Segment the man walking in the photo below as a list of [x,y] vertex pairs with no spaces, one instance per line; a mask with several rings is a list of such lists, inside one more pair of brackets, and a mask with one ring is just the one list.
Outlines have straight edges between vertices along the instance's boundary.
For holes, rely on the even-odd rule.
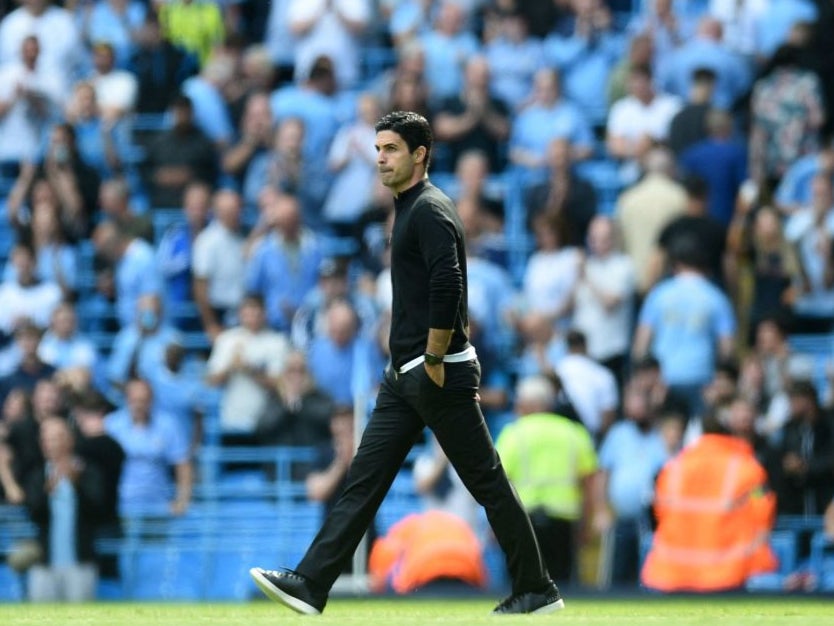
[[253,567],[249,572],[265,594],[302,614],[320,614],[326,604],[328,592],[348,561],[378,509],[412,445],[424,427],[429,426],[467,488],[482,506],[506,557],[512,581],[512,594],[495,608],[494,613],[549,613],[565,606],[556,587],[547,574],[529,518],[510,485],[487,430],[477,397],[481,369],[474,349],[468,341],[466,262],[462,225],[452,202],[426,179],[432,144],[430,126],[422,116],[408,112],[393,112],[376,122],[377,167],[383,184],[391,189],[395,197],[395,218],[391,240],[391,266],[393,301],[390,337],[391,363],[385,374],[374,409],[348,473],[345,490],[295,570],[271,571]]

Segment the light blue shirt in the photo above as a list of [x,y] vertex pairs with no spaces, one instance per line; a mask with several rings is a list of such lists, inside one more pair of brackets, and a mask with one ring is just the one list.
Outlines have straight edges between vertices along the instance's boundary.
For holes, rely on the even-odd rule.
[[492,95],[504,101],[506,105],[516,111],[530,95],[532,90],[534,74],[544,65],[544,57],[541,42],[533,38],[529,38],[519,44],[502,37],[494,40],[487,45],[484,51],[490,70]]
[[104,0],[98,0],[91,9],[87,23],[87,32],[89,41],[93,43],[106,42],[113,46],[117,65],[126,68],[134,47],[131,38],[131,31],[138,29],[144,24],[147,12],[147,6],[141,2],[137,1],[128,2],[124,16],[118,15],[109,3]]
[[546,107],[539,104],[535,104],[521,111],[516,117],[511,129],[510,148],[519,148],[532,153],[543,159],[546,157],[548,147],[551,141],[558,138],[567,138],[575,147],[593,147],[593,134],[584,113],[571,102],[561,99],[552,106]]
[[775,199],[776,203],[783,206],[792,205],[804,206],[810,203],[812,195],[811,190],[812,179],[820,172],[820,157],[816,154],[808,154],[795,161],[787,170],[775,192]]
[[600,449],[599,458],[600,465],[609,475],[607,497],[619,519],[634,519],[641,515],[651,500],[655,477],[668,458],[668,453],[661,437],[656,431],[642,432],[632,420],[626,419],[613,425],[606,436]]
[[345,405],[353,405],[353,398],[354,376],[360,372],[364,374],[363,365],[360,360],[367,357],[369,351],[363,339],[357,337],[346,346],[337,346],[328,336],[318,336],[313,339],[308,350],[308,368],[318,387],[326,392],[336,404]]
[[463,68],[467,59],[478,52],[479,46],[477,39],[471,32],[465,31],[459,33],[452,37],[433,31],[429,31],[420,37],[425,59],[425,76],[429,91],[431,102],[438,102],[456,95],[460,92],[463,84]]
[[[111,167],[107,160],[102,119],[97,117],[73,124],[76,133],[78,150],[83,160],[99,174],[104,179],[112,178],[116,172]],[[109,132],[114,152],[123,165],[127,165],[131,148],[131,127],[127,121],[123,120],[115,124]]]
[[152,334],[143,337],[135,323],[121,329],[117,334],[114,340],[112,350],[107,363],[107,377],[109,381],[122,384],[127,382],[132,358],[138,349],[136,369],[138,375],[144,378],[150,378],[155,370],[163,366],[165,350],[171,343],[181,343],[181,337],[178,331],[170,326],[162,325]]
[[779,46],[786,42],[791,29],[797,22],[816,22],[818,15],[817,7],[811,0],[771,0],[769,8],[756,22],[756,41],[758,54],[767,57],[772,56]]
[[38,355],[45,362],[59,370],[74,367],[82,367],[91,369],[95,367],[98,356],[95,344],[87,338],[79,334],[74,335],[67,339],[61,339],[49,330],[43,337],[38,347]]
[[301,304],[306,294],[317,285],[318,277],[318,270],[322,257],[321,245],[310,231],[303,234],[297,247],[289,248],[273,231],[257,247],[248,261],[245,282],[247,291],[261,294],[264,298],[269,324],[274,330],[290,331],[291,317]]
[[639,325],[648,327],[652,332],[651,351],[660,362],[663,378],[669,384],[692,385],[705,384],[712,379],[717,355],[717,343],[720,338],[732,338],[737,328],[731,304],[724,293],[703,276],[692,273],[684,273],[663,281],[650,291],[640,313]]
[[470,316],[474,318],[481,327],[481,340],[487,343],[500,354],[508,344],[511,333],[505,315],[512,304],[516,295],[509,273],[499,265],[478,257],[467,257],[468,301]]
[[203,397],[208,391],[200,379],[192,375],[184,369],[179,372],[172,372],[165,364],[161,364],[147,373],[147,379],[153,389],[154,410],[170,416],[175,420],[185,440],[189,442],[193,440],[195,414],[203,409]]
[[608,105],[606,85],[614,65],[619,62],[625,51],[624,39],[620,36],[607,32],[594,41],[581,37],[574,36],[567,38],[551,34],[544,40],[543,49],[546,62],[559,69],[564,94],[580,107],[592,124],[603,124],[606,118]]
[[150,244],[140,239],[134,239],[129,245],[124,255],[117,264],[115,274],[115,280],[117,300],[116,306],[118,319],[122,326],[130,325],[134,320],[136,315],[137,301],[141,296],[149,294],[161,294],[161,283],[157,269],[154,250]]
[[122,515],[153,509],[161,513],[166,511],[174,493],[174,486],[171,476],[170,467],[187,461],[189,457],[188,444],[174,418],[156,410],[146,425],[135,424],[127,408],[108,415],[105,419],[105,429],[121,446],[126,454],[119,485],[120,511]]
[[325,164],[330,144],[340,125],[335,100],[310,89],[293,85],[289,85],[273,91],[270,97],[270,106],[273,119],[277,122],[287,118],[300,118],[304,123],[304,156]]
[[181,86],[182,92],[190,98],[193,104],[195,124],[215,143],[221,142],[228,143],[232,140],[234,132],[228,108],[225,101],[218,89],[199,76],[188,78]]
[[694,38],[677,49],[663,65],[658,79],[661,89],[684,100],[688,99],[694,71],[699,68],[709,68],[715,72],[716,80],[713,104],[721,109],[729,109],[738,98],[749,88],[751,80],[750,68],[742,58],[719,43],[701,38]]
[[[49,539],[50,565],[54,567],[63,567],[77,564],[77,533],[76,529],[78,510],[78,499],[72,483],[66,478],[60,478],[49,498],[50,515],[49,526]],[[47,463],[47,475],[53,471],[51,466]]]

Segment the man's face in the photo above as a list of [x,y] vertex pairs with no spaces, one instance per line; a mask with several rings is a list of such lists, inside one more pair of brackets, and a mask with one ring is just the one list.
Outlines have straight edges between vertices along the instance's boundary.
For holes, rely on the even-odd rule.
[[128,408],[134,420],[139,421],[146,421],[148,418],[152,399],[150,390],[146,383],[139,381],[133,381],[127,385],[126,393]]
[[389,130],[384,130],[377,133],[375,146],[377,150],[377,165],[381,182],[395,193],[404,190],[413,177],[415,166],[415,156],[417,152],[411,153],[404,139],[396,132]]

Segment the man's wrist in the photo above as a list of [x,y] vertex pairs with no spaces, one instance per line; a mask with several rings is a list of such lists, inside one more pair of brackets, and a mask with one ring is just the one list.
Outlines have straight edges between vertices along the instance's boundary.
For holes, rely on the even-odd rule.
[[427,351],[424,354],[425,363],[430,366],[435,366],[443,363],[443,355]]

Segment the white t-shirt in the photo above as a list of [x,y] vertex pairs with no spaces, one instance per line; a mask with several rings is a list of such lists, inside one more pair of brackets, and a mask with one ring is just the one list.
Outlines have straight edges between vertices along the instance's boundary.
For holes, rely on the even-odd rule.
[[597,433],[601,424],[603,412],[614,410],[618,406],[619,396],[616,380],[612,373],[606,368],[587,356],[576,354],[567,354],[554,367],[561,380],[565,391],[586,427],[593,434]]
[[208,297],[212,306],[224,308],[233,308],[238,306],[243,296],[245,276],[244,239],[239,233],[229,231],[219,222],[215,220],[197,236],[194,242],[192,266],[193,275],[197,278],[206,279],[208,283]]
[[612,105],[608,119],[607,130],[608,135],[624,137],[630,140],[635,141],[646,134],[657,141],[664,141],[667,137],[672,119],[681,108],[682,104],[677,97],[666,94],[657,94],[649,104],[645,104],[633,96],[628,96],[617,101]]
[[[207,374],[213,375],[228,369],[238,353],[246,365],[262,370],[270,377],[277,377],[283,370],[289,349],[289,342],[285,335],[265,328],[256,334],[242,327],[236,327],[222,332],[216,340],[207,364]],[[238,432],[253,432],[259,418],[266,407],[269,396],[268,391],[245,373],[235,372],[228,378],[222,397],[220,411],[220,422],[223,430]]]
[[50,108],[57,111],[64,102],[64,86],[60,74],[39,65],[34,72],[30,71],[20,62],[13,61],[0,67],[0,102],[7,103],[13,101],[18,86],[40,93],[47,102],[47,107],[42,115],[36,115],[25,98],[17,99],[6,115],[0,117],[0,161],[33,161],[41,147],[42,135],[50,118]]
[[551,313],[562,307],[572,296],[577,283],[580,258],[580,251],[576,248],[572,247],[554,251],[540,251],[533,254],[528,262],[523,281],[523,293],[526,310],[546,313]]
[[0,330],[8,335],[12,333],[17,322],[22,318],[28,318],[36,325],[45,329],[49,324],[52,313],[62,299],[62,293],[60,287],[54,283],[44,282],[31,286],[21,286],[17,281],[0,283],[0,326]]
[[138,92],[138,82],[135,76],[128,71],[120,70],[113,70],[107,74],[95,76],[92,80],[98,105],[103,109],[118,109],[124,112],[132,111],[135,106]]
[[[635,289],[635,274],[633,265],[629,257],[620,253],[613,253],[604,258],[590,257],[586,260],[584,276],[577,285],[573,316],[573,326],[584,333],[587,342],[588,354],[597,361],[627,353],[630,344],[633,303],[632,299]],[[594,284],[597,290],[622,298],[620,304],[608,311],[589,285]]]

